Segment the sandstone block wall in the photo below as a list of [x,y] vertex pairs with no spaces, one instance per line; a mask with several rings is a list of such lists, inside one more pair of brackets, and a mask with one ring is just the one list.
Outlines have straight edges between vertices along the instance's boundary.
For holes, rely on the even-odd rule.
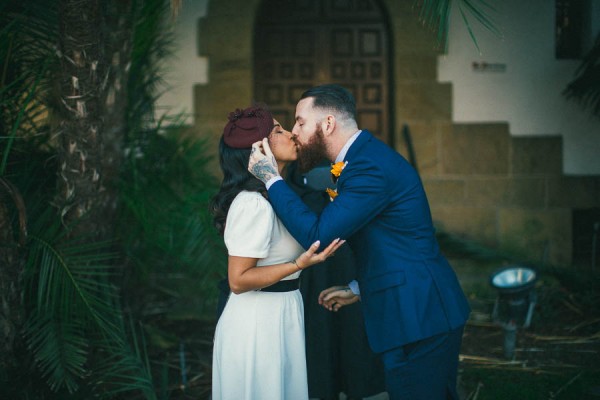
[[[404,125],[408,126],[419,170],[430,201],[433,218],[441,228],[490,245],[503,247],[533,259],[562,264],[571,264],[573,249],[573,215],[577,210],[600,209],[600,177],[563,176],[562,171],[562,142],[559,136],[512,137],[508,124],[500,122],[473,124],[452,123],[452,85],[437,81],[437,59],[442,51],[436,47],[434,34],[426,29],[417,20],[412,1],[381,0],[388,13],[393,50],[391,55],[394,139],[393,147],[408,158],[408,148],[401,131]],[[252,65],[254,16],[260,0],[231,0],[226,2],[210,1],[207,16],[199,22],[198,32],[199,54],[209,58],[209,84],[195,86],[195,129],[198,135],[216,142],[228,113],[234,104],[248,104],[252,99],[253,75]]]

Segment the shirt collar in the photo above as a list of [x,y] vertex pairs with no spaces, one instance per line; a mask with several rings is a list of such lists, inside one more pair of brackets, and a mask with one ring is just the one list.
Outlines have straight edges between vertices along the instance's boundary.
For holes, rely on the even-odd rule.
[[342,148],[335,160],[336,163],[344,160],[345,157],[350,147],[358,137],[362,130],[358,130],[353,136],[351,136]]

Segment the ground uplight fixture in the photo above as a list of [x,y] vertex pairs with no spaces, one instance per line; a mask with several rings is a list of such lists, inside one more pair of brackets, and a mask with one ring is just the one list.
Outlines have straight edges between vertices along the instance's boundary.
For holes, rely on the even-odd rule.
[[537,274],[535,270],[528,267],[516,265],[512,265],[501,269],[493,273],[490,278],[490,283],[493,288],[497,290],[497,295],[492,313],[492,320],[504,329],[504,343],[503,348],[505,357],[511,359],[514,357],[517,329],[529,327],[537,298],[535,291],[535,286],[537,279]]

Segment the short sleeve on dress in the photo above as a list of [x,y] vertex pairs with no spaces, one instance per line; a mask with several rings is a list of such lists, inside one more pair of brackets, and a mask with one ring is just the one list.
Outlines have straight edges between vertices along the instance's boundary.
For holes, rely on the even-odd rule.
[[234,256],[258,258],[264,258],[268,256],[275,217],[274,211],[268,201],[257,192],[242,192],[236,196],[232,203],[228,213],[224,235],[224,239],[229,255]]

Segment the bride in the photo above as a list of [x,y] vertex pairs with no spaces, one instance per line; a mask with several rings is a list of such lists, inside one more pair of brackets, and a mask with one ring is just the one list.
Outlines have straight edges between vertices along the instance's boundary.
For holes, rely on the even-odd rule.
[[247,167],[252,144],[267,137],[280,172],[297,157],[297,148],[290,132],[283,129],[267,109],[260,107],[250,107],[243,110],[238,109],[230,114],[219,144],[220,165],[223,173],[223,179],[220,190],[211,202],[211,210],[216,228],[223,234],[228,253],[228,281],[232,292],[217,324],[213,349],[212,400],[293,399],[308,399],[304,335],[303,303],[299,289],[299,278],[301,270],[323,261],[334,253],[345,241],[337,239],[320,253],[316,253],[319,247],[318,240],[306,251],[296,242],[276,216],[268,200],[264,184],[249,173]]

